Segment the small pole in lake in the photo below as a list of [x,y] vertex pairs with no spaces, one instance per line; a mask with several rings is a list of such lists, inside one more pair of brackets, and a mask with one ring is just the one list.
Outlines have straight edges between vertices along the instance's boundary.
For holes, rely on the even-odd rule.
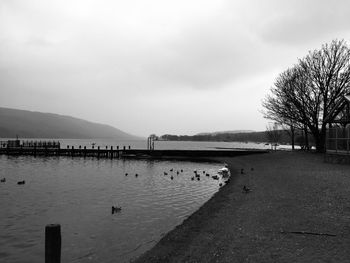
[[86,157],[86,146],[84,146],[84,157]]
[[100,146],[98,146],[98,148],[97,157],[100,158]]
[[45,226],[45,263],[60,263],[61,261],[61,226],[58,224],[50,224]]
[[128,148],[130,151],[131,148],[129,144]]
[[112,160],[114,156],[112,155],[114,155],[113,150],[113,146],[111,146],[110,150],[111,148],[110,157]]

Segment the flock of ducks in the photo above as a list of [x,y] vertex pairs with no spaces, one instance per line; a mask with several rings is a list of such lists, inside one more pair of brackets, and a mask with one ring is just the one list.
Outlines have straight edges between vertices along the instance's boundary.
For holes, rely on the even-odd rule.
[[[190,177],[193,182],[196,178],[199,182],[200,180],[200,173],[196,170],[194,170],[194,176]],[[112,214],[121,212],[122,208],[117,206],[112,206],[111,211]],[[244,193],[248,193],[252,190],[245,185],[244,185],[242,191]],[[175,179],[174,178],[173,174],[174,170],[172,167],[169,171],[172,173],[170,177],[171,180]],[[219,180],[219,176],[218,175],[215,175],[211,176],[213,180]],[[25,180],[24,180],[16,182],[19,185],[23,185],[25,184]],[[202,175],[203,173],[206,177],[210,177],[210,175],[211,174],[204,172],[206,171],[202,171]],[[181,171],[177,170],[176,173],[178,175],[181,173],[183,173],[183,169],[179,170]],[[0,181],[1,183],[5,183],[6,182],[6,178],[2,178]],[[240,172],[241,174],[245,174],[243,167]],[[163,172],[164,176],[168,175],[168,172],[164,172],[166,171]],[[230,182],[230,179],[226,179],[226,184]],[[136,172],[135,177],[137,177],[140,175],[137,173]],[[221,187],[223,183],[219,183],[220,188]],[[254,171],[254,168],[251,168],[251,171]],[[125,173],[125,176],[128,176],[128,173]]]
[[[178,170],[177,169],[175,173],[174,167],[168,170],[170,171],[165,171],[164,170],[163,175],[166,176],[170,174],[170,179],[173,180],[174,178],[174,174],[178,175],[184,172],[184,170],[182,169]],[[194,176],[190,177],[193,182],[195,180],[200,181],[201,175],[201,173],[196,170],[193,171],[194,175]],[[112,206],[111,209],[111,213],[113,214],[121,212],[122,208],[117,206]],[[215,175],[211,176],[213,180],[219,180],[220,177],[218,175]],[[210,174],[203,170],[202,173],[204,175],[207,177],[211,177],[210,176]],[[230,179],[225,180],[226,184],[229,183]],[[137,177],[140,175],[137,173],[135,173],[135,177]],[[125,176],[128,176],[129,174],[130,173],[125,173]],[[219,184],[220,187],[224,184],[220,183]]]
[[[21,180],[23,181],[18,181],[17,184],[20,185],[24,185],[25,184],[25,180]],[[6,178],[4,178],[0,179],[1,184],[2,183],[5,183],[6,182]]]

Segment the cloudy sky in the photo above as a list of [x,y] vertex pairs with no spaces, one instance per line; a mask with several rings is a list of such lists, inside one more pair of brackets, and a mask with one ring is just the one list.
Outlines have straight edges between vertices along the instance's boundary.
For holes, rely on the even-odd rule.
[[178,0],[174,1],[160,0],[129,0],[125,1],[111,0],[0,0],[0,106],[5,107],[62,114],[111,125],[132,134],[146,136],[152,133],[191,134],[202,132],[243,129],[248,130],[265,130],[267,122],[261,115],[261,101],[268,92],[278,74],[295,63],[310,51],[336,38],[350,42],[350,0],[329,1],[321,0],[230,0]]

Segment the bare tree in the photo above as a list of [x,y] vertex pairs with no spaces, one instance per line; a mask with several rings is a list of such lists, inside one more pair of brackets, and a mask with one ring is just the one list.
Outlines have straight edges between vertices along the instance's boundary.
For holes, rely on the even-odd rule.
[[304,59],[300,59],[298,64],[282,73],[278,77],[274,85],[271,89],[272,96],[267,96],[263,102],[263,106],[266,110],[266,117],[273,120],[279,119],[288,120],[284,123],[292,122],[303,127],[306,134],[310,131],[314,138],[316,146],[317,152],[323,152],[325,148],[326,124],[333,121],[346,105],[343,96],[350,91],[350,50],[344,41],[333,40],[330,45],[323,45],[321,49],[310,52]]

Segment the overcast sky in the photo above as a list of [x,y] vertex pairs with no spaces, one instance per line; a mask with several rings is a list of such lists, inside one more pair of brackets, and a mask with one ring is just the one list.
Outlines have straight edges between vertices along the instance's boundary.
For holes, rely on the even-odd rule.
[[350,0],[329,1],[321,0],[249,0],[222,1],[218,0],[172,0],[127,0],[122,1],[92,0],[0,0],[0,106],[21,109],[62,114],[111,125],[132,134],[146,136],[152,133],[190,134],[205,132],[229,130],[265,130],[267,122],[260,113],[262,100],[268,92],[278,74],[294,64],[310,50],[316,49],[336,38],[350,42]]

